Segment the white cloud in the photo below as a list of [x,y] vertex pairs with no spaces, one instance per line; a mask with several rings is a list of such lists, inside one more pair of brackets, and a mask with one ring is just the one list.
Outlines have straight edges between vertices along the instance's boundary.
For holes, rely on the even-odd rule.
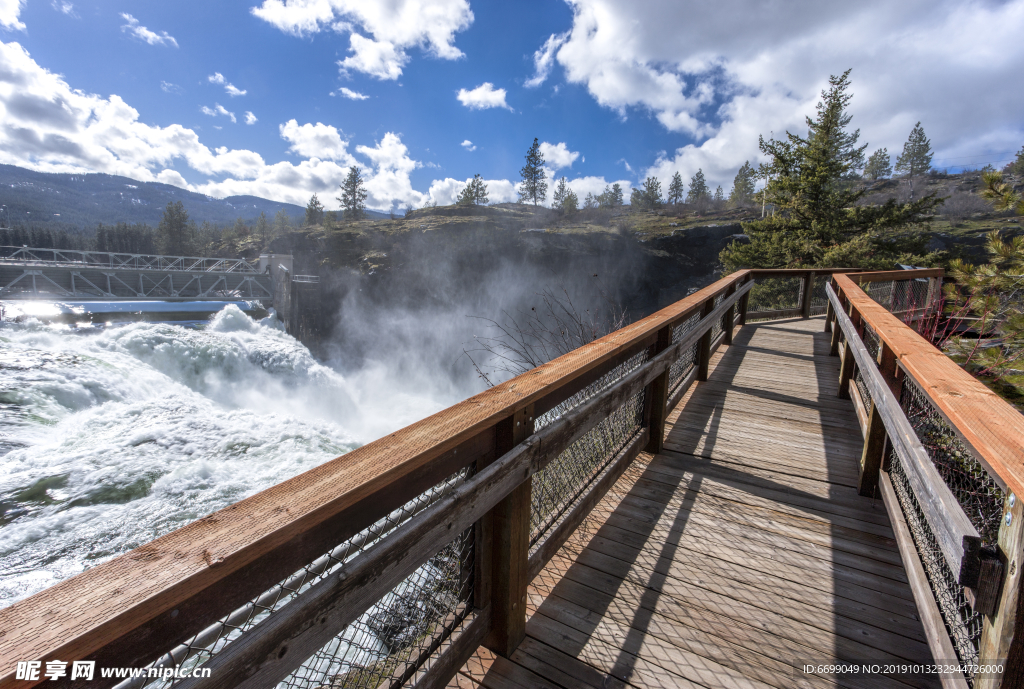
[[346,87],[342,87],[336,92],[331,92],[331,96],[339,95],[352,100],[365,100],[369,98],[369,96],[352,90]]
[[180,86],[166,81],[161,81],[161,88],[164,92],[169,93],[175,95],[181,95],[184,93],[184,89]]
[[476,150],[477,146],[473,144],[470,140],[466,139],[460,145],[464,148],[471,152]]
[[569,0],[574,10],[572,29],[554,54],[569,81],[584,85],[597,102],[625,116],[633,109],[649,113],[668,130],[690,134],[696,141],[660,158],[646,173],[666,177],[678,169],[687,180],[701,166],[711,185],[729,189],[736,170],[745,160],[757,160],[757,135],[805,131],[804,116],[811,114],[828,77],[852,67],[854,127],[862,128],[862,142],[898,152],[914,124],[920,119],[936,150],[936,160],[963,155],[1013,152],[1019,148],[1024,128],[1016,114],[1024,110],[1024,92],[1011,88],[1024,61],[1024,44],[1018,38],[1024,22],[1024,1],[905,0],[899,3],[871,0],[859,3],[825,3],[801,0],[783,4],[722,0],[694,13],[688,5],[666,0],[637,3],[621,0]]
[[210,108],[207,106],[202,106],[200,109],[203,114],[214,117],[221,115],[227,116],[233,123],[237,122],[235,114],[229,111],[220,104],[215,104],[215,108]]
[[208,76],[208,82],[224,86],[226,92],[233,97],[246,95],[247,91],[239,89],[227,81],[226,79],[221,73],[217,72],[212,75]]
[[302,157],[336,161],[345,167],[357,164],[353,156],[347,149],[348,143],[342,139],[341,134],[335,127],[320,123],[300,125],[293,119],[279,126],[280,136],[291,144],[288,150]]
[[563,141],[557,144],[553,144],[543,141],[540,145],[540,151],[546,163],[554,170],[571,167],[574,161],[579,157],[580,153],[578,152],[569,151],[567,146]]
[[[442,180],[433,180],[428,192],[429,202],[439,205],[450,205],[456,202],[459,195],[472,178],[465,180],[458,180],[451,178],[446,178]],[[508,180],[502,179],[500,180],[484,180],[487,190],[489,204],[503,203],[516,201],[518,197],[515,184]]]
[[455,34],[469,27],[474,19],[467,0],[393,0],[389,2],[363,2],[359,0],[265,0],[258,6],[251,9],[253,14],[283,31],[296,36],[310,35],[326,29],[350,33],[350,56],[338,63],[343,72],[352,70],[366,73],[381,79],[397,79],[409,59],[407,51],[417,46],[433,56],[444,59],[456,59],[464,55],[454,44]]
[[372,207],[387,208],[396,203],[410,207],[422,206],[426,199],[426,195],[413,189],[409,173],[422,165],[408,156],[408,150],[397,135],[388,132],[375,147],[357,146],[356,151],[373,161],[373,172],[367,177],[366,188],[368,195],[367,204]]
[[52,0],[52,7],[63,14],[73,17],[78,17],[74,11],[73,3],[62,0],[58,2],[58,0]]
[[557,51],[566,40],[569,34],[568,32],[561,34],[552,34],[547,40],[541,48],[534,52],[535,75],[523,84],[528,88],[533,88],[541,85],[548,77],[555,61],[555,55]]
[[140,24],[138,19],[134,18],[131,14],[121,13],[121,16],[127,23],[121,27],[122,31],[130,32],[134,36],[150,45],[171,45],[178,47],[177,41],[165,31],[159,34]]
[[495,89],[492,83],[488,82],[484,83],[472,90],[460,89],[457,95],[457,99],[465,106],[471,109],[505,108],[511,110],[513,109],[506,103],[506,89]]
[[245,111],[245,123],[248,125],[252,125],[256,123],[259,119],[250,111]]
[[19,20],[20,11],[26,0],[0,0],[0,25],[11,30],[25,30],[25,24]]

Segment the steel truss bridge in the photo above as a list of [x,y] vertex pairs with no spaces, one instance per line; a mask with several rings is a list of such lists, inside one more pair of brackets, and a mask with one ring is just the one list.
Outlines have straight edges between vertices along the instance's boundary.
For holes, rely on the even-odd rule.
[[245,260],[61,250],[0,246],[0,299],[147,300],[274,299],[274,281],[269,273],[261,273],[256,265]]

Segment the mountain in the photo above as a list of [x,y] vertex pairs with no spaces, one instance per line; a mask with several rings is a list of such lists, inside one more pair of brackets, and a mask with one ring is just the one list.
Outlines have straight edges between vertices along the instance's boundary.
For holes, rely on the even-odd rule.
[[[145,223],[155,227],[160,221],[164,209],[169,202],[182,201],[190,217],[198,223],[205,221],[218,225],[232,225],[239,217],[249,224],[263,211],[270,219],[283,208],[295,224],[301,224],[305,216],[305,207],[249,196],[234,196],[218,199],[162,183],[136,181],[126,177],[103,174],[42,173],[10,165],[0,165],[0,225],[23,225],[38,229],[93,230],[99,223],[112,224],[119,222]],[[367,211],[370,218],[387,218],[389,214]]]

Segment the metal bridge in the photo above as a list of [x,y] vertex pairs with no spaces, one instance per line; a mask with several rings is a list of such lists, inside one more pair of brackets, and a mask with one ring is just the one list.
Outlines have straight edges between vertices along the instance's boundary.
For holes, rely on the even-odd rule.
[[274,299],[275,281],[268,268],[240,259],[230,259],[77,251],[5,246],[0,248],[0,299],[145,300],[183,300]]

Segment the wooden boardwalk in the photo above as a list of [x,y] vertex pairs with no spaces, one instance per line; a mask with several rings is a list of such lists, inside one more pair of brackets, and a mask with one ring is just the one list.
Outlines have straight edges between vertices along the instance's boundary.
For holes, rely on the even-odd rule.
[[837,398],[838,359],[830,357],[822,318],[757,323],[737,330],[733,346],[721,347],[713,359],[710,380],[693,386],[669,417],[663,454],[642,454],[529,587],[527,637],[508,660],[480,648],[448,686],[471,687],[808,687],[938,687],[934,678],[853,675],[842,678],[803,673],[801,665],[850,661],[927,663],[932,659],[882,501],[856,495],[856,482],[862,439],[851,402]]

